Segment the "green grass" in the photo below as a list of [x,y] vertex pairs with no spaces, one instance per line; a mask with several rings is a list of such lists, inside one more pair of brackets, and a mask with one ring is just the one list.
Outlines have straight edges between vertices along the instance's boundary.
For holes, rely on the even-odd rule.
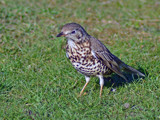
[[[160,14],[160,2],[157,0],[107,0],[94,1],[88,0],[84,1],[46,0],[1,0],[0,3],[0,119],[112,119],[160,119]],[[67,41],[63,38],[58,38],[54,37],[60,32],[60,27],[69,22],[76,22],[82,25],[87,30],[89,34],[101,40],[110,50],[114,54],[123,60],[124,62],[137,69],[141,69],[145,72],[146,77],[127,84],[119,85],[115,87],[116,91],[110,93],[110,89],[113,88],[110,82],[108,82],[106,87],[104,87],[102,99],[99,98],[99,82],[98,78],[92,78],[85,91],[85,95],[79,98],[78,95],[85,82],[84,76],[78,73],[72,66],[66,57],[64,47]],[[113,77],[113,81],[117,81],[121,78]],[[125,107],[128,102],[129,106]]]

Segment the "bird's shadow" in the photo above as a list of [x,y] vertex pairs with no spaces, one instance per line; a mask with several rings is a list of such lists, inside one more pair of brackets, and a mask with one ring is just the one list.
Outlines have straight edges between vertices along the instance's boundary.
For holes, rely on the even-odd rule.
[[[148,74],[144,69],[140,68],[138,69],[137,70],[143,73],[146,73],[144,74],[145,76],[145,77],[140,77],[142,76],[135,75],[128,73],[123,72],[123,74],[127,79],[127,81],[122,78],[118,75],[116,74],[114,74],[110,77],[106,77],[108,78],[104,77],[104,86],[109,87],[116,88],[122,86],[124,86],[126,84],[130,84],[134,82],[142,80],[144,78],[148,75]],[[141,79],[139,78],[143,78]]]

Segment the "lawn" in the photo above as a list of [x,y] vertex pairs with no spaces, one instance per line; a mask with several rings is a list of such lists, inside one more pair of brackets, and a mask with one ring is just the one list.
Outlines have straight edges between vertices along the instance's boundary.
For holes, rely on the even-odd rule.
[[[117,119],[151,119],[149,120],[160,119],[160,1],[158,0],[100,0],[88,0],[84,1],[76,0],[74,1],[68,0],[1,0],[0,3],[0,119],[8,120],[13,119],[78,119],[108,119],[112,120]],[[102,99],[99,98],[99,79],[93,77],[85,90],[85,94],[81,97],[78,97],[80,91],[85,83],[85,78],[73,68],[68,59],[66,58],[65,49],[66,40],[63,38],[56,38],[56,36],[60,31],[61,26],[70,22],[75,22],[81,24],[89,34],[97,38],[103,42],[111,52],[117,56],[127,64],[143,72],[147,76],[144,78],[132,78],[131,82],[127,83],[119,77],[113,74],[106,84],[103,90]]]

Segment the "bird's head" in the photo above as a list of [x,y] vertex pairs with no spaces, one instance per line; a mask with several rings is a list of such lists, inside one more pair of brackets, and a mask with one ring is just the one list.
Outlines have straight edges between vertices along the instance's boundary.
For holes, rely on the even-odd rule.
[[58,37],[62,37],[63,36],[67,38],[68,39],[74,40],[74,41],[78,42],[82,40],[82,38],[88,36],[87,32],[86,32],[82,26],[76,23],[70,23],[66,24],[62,27],[61,32],[56,36]]

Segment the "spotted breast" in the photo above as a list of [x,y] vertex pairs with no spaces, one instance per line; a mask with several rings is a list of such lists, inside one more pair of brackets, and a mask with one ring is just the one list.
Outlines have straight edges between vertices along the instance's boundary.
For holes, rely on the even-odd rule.
[[83,42],[79,43],[75,43],[74,41],[70,40],[69,39],[67,45],[66,50],[66,54],[67,56],[70,60],[72,64],[75,68],[78,71],[83,74],[87,76],[91,76],[105,74],[111,74],[111,70],[104,65],[101,60],[97,59],[92,55],[90,46],[90,42],[88,41]]

